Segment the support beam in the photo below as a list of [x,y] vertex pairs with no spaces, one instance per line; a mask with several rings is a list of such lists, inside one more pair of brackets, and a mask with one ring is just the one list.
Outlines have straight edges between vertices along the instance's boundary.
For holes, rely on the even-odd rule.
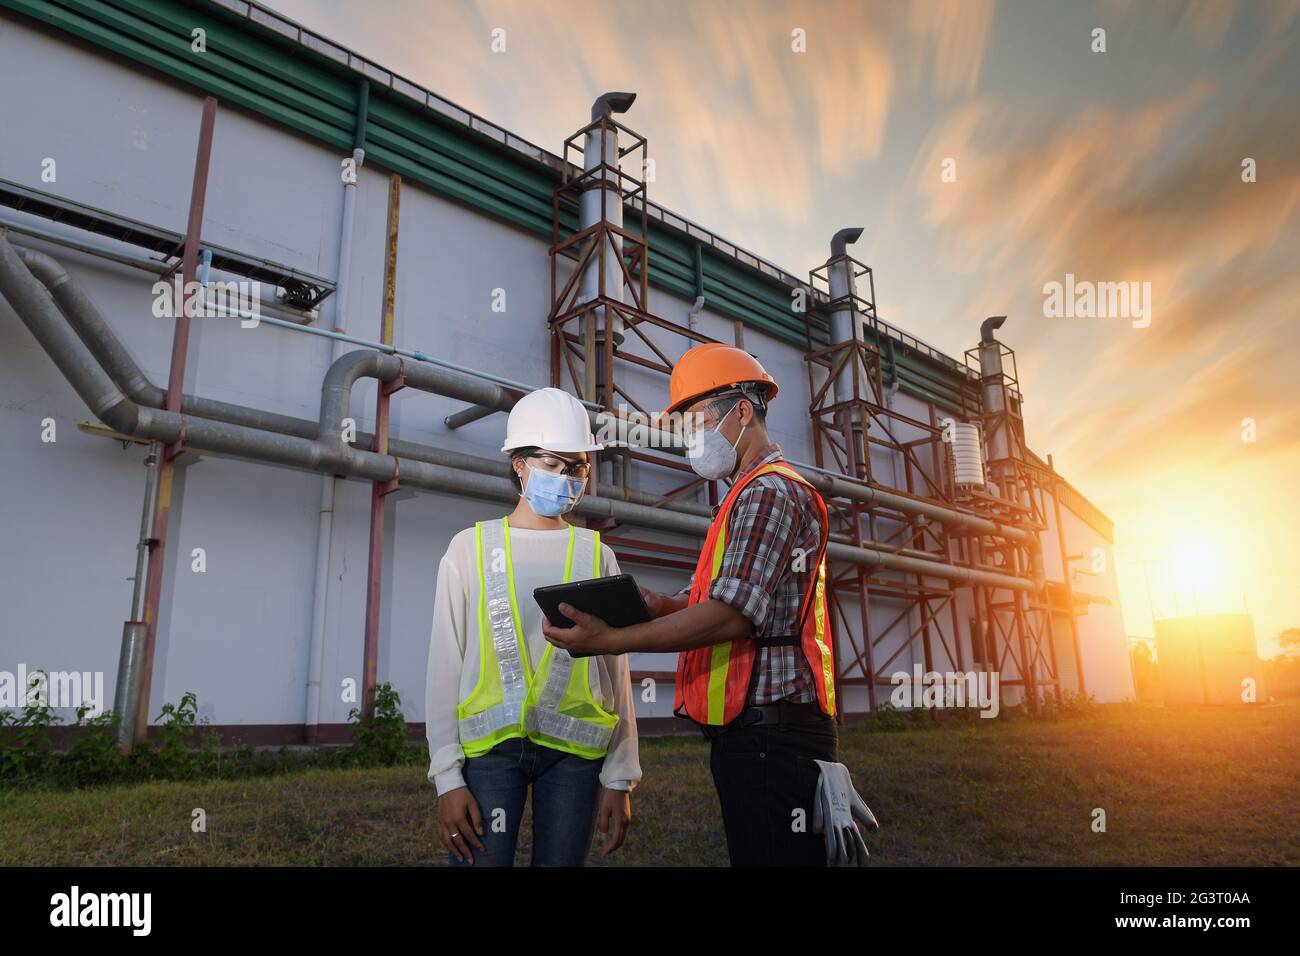
[[[142,672],[139,684],[139,700],[132,746],[146,741],[153,665],[157,641],[158,621],[165,564],[167,536],[177,455],[184,449],[183,437],[164,446],[159,467],[147,578],[145,610],[145,640],[141,660]],[[187,288],[197,275],[201,234],[217,106],[216,98],[207,97],[204,102],[199,134],[182,262],[183,288]],[[175,317],[172,356],[164,409],[175,414],[180,411],[188,349],[191,314],[190,296],[182,297],[180,313]]]

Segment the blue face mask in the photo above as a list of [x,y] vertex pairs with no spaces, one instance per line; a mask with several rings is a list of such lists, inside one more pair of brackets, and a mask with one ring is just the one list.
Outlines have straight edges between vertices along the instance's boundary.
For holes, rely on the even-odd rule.
[[548,472],[536,468],[528,464],[528,479],[521,496],[526,500],[537,515],[551,517],[565,514],[574,508],[582,496],[586,483],[585,479],[570,478],[559,473]]

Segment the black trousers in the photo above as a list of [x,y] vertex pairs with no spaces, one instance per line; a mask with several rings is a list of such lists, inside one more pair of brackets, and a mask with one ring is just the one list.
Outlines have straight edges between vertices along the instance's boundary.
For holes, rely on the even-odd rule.
[[838,737],[834,719],[811,722],[755,725],[726,730],[712,739],[710,766],[720,801],[731,866],[825,866],[827,861],[822,834],[812,833],[813,803],[820,771],[814,761],[839,762]]

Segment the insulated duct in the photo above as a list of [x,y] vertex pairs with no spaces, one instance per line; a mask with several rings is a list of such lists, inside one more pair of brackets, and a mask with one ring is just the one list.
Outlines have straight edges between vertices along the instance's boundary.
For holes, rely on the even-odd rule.
[[[1006,394],[1001,356],[1001,346],[993,333],[1006,322],[1007,316],[994,316],[986,319],[981,325],[981,337],[978,351],[982,383],[983,411],[987,414],[1001,414],[1006,411]],[[993,462],[1018,456],[1014,447],[1015,438],[1005,424],[987,435],[989,460]],[[1001,486],[1001,476],[997,477]]]
[[[194,414],[143,407],[123,394],[69,325],[51,294],[25,266],[12,245],[0,234],[0,291],[91,411],[110,428],[133,437],[167,443],[182,441],[195,450],[371,481],[399,481],[404,485],[430,491],[514,504],[518,497],[510,480],[439,464],[384,455],[353,447],[343,441],[342,421],[348,414],[353,384],[364,376],[388,383],[404,376],[406,386],[490,405],[509,400],[500,386],[375,351],[362,350],[344,354],[331,367],[323,381],[317,438],[267,431],[251,424],[214,420]],[[979,583],[1019,590],[1033,589],[1029,580],[991,571],[961,567],[890,552],[832,542],[828,547],[828,557],[964,583]],[[703,537],[710,523],[706,517],[609,497],[586,496],[575,511],[583,517],[612,519],[623,524]],[[814,469],[809,479],[825,493],[849,483]],[[255,421],[266,413],[242,408],[237,417]],[[194,399],[194,406],[206,408],[206,400]],[[995,523],[974,519],[989,526],[991,534]],[[934,505],[925,509],[947,511]]]
[[[165,393],[148,379],[120,343],[89,298],[82,293],[57,261],[39,252],[15,247],[20,258],[47,287],[51,287],[63,314],[122,393],[138,404],[161,409]],[[827,497],[843,497],[926,517],[947,526],[1028,542],[1028,532],[927,500],[878,489],[861,481],[791,460],[790,464]],[[496,412],[508,412],[525,392],[464,373],[416,362],[406,367],[420,369],[420,379],[426,391],[472,403]],[[317,438],[319,422],[185,394],[182,398],[181,413],[304,438]],[[398,457],[504,477],[510,476],[507,463],[391,437],[388,450]],[[656,447],[663,447],[669,433],[643,429],[640,425],[592,411],[593,427],[625,442],[634,437],[657,441]],[[599,485],[596,490],[599,496],[618,497],[649,506],[660,506],[659,496],[611,485]],[[356,446],[371,447],[373,435],[358,431]],[[665,507],[675,511],[693,508],[689,503],[676,501]],[[701,514],[708,514],[702,506],[693,506]]]
[[[863,232],[862,227],[852,227],[839,230],[831,239],[831,260],[827,269],[830,301],[837,304],[830,315],[830,341],[832,346],[859,340],[862,336],[856,327],[857,319],[853,303],[856,292],[852,264],[847,258],[847,246],[857,241]],[[850,401],[853,397],[853,378],[856,355],[853,362],[845,362],[836,377],[833,388],[834,401],[838,403]]]
[[[623,226],[623,202],[621,185],[617,172],[620,160],[617,129],[611,124],[601,124],[615,114],[625,113],[635,101],[636,93],[608,92],[595,99],[591,111],[591,124],[584,137],[584,172],[589,177],[584,183],[579,202],[579,229],[586,230],[604,222],[619,229]],[[622,238],[611,231],[608,241],[599,236],[581,277],[578,302],[595,301],[601,294],[602,281],[606,298],[623,303]],[[598,349],[602,348],[606,331],[613,335],[615,345],[621,345],[624,339],[623,319],[619,314],[602,306],[596,312],[597,327],[596,336]]]

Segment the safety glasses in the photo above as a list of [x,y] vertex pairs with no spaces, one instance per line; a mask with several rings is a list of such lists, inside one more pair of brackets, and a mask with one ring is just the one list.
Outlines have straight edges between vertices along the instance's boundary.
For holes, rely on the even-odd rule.
[[697,411],[683,414],[682,419],[682,432],[683,438],[688,444],[697,433],[713,428],[727,416],[745,395],[728,395],[707,404]]
[[580,479],[585,479],[589,477],[591,470],[591,463],[584,461],[569,462],[556,456],[547,454],[528,456],[527,461],[535,463],[545,471],[561,474],[571,478]]

